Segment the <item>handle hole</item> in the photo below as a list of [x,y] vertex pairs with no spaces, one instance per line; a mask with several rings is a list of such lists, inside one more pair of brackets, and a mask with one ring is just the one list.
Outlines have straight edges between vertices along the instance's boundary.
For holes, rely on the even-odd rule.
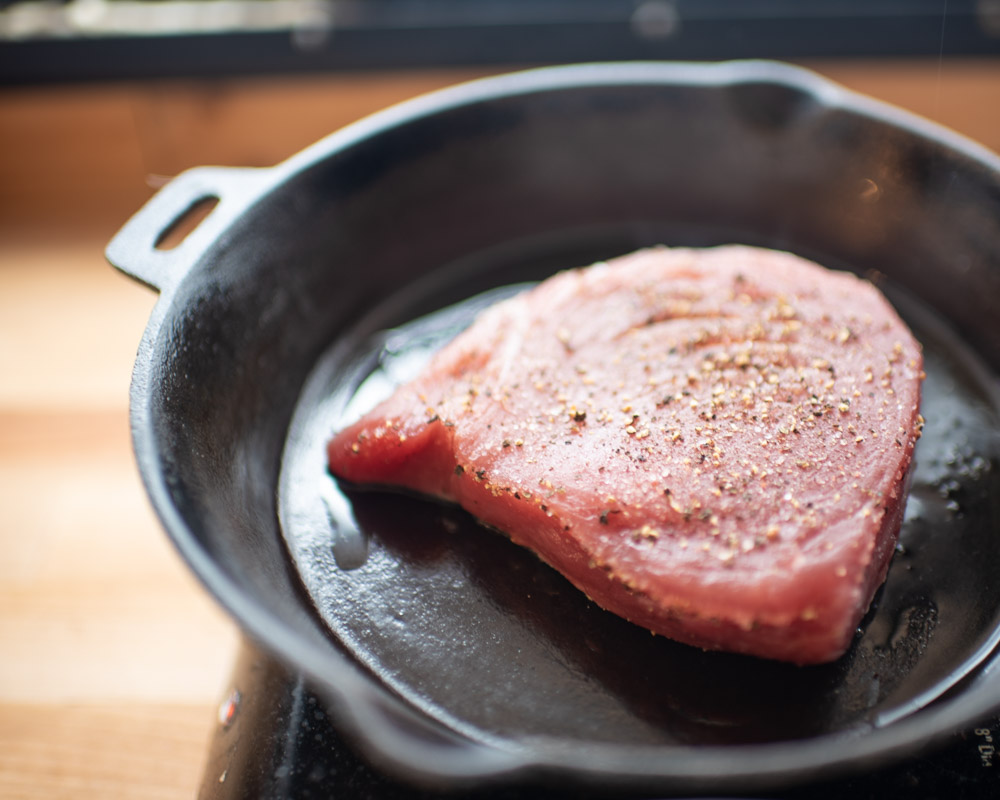
[[214,196],[205,196],[195,201],[169,224],[157,238],[153,245],[156,250],[167,251],[177,248],[198,226],[212,211],[219,204],[219,198]]

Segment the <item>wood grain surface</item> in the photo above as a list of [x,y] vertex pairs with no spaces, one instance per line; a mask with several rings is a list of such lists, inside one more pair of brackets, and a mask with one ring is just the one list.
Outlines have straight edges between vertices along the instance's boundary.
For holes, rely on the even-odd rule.
[[[107,267],[102,248],[119,225],[167,178],[188,167],[206,164],[271,165],[354,119],[416,94],[474,76],[470,70],[274,79],[11,89],[0,93],[0,539],[0,798],[190,798],[196,792],[206,748],[239,636],[234,626],[186,571],[150,510],[133,462],[127,422],[128,383],[135,350],[156,296]],[[942,122],[1000,151],[1000,65],[995,61],[813,64],[818,71],[850,86]]]

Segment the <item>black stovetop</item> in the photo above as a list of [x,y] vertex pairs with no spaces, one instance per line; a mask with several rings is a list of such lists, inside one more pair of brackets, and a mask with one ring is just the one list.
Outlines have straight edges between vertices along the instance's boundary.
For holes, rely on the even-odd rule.
[[[305,682],[251,644],[245,643],[233,673],[231,693],[220,704],[218,725],[205,768],[200,796],[203,800],[344,798],[355,800],[427,800],[441,796],[495,800],[530,798],[597,797],[575,786],[570,791],[554,786],[509,786],[446,792],[410,786],[378,772],[359,757],[332,722],[323,701],[308,689]],[[900,798],[907,800],[992,800],[1000,795],[1000,718],[993,718],[973,730],[957,732],[939,748],[910,761],[890,766],[873,773],[776,792],[741,796],[777,800],[830,800],[848,797],[857,800]]]

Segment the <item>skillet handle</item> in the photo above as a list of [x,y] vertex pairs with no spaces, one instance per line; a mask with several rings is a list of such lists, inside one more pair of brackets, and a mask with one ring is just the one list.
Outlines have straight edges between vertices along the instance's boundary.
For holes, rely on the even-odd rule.
[[[109,243],[105,251],[106,258],[117,269],[144,284],[163,293],[179,282],[221,232],[247,207],[260,196],[260,189],[271,170],[251,168],[198,167],[181,173],[164,186],[135,214],[130,218]],[[175,246],[169,249],[163,246],[164,239],[186,217],[204,202],[218,202],[206,217]]]

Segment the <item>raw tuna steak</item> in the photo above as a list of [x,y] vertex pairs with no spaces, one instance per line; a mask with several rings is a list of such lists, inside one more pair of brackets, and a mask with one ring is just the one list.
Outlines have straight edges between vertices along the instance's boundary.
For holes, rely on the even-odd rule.
[[832,272],[786,253],[734,246],[703,250],[657,248],[558,275],[483,312],[473,325],[437,354],[422,375],[328,443],[331,473],[354,483],[397,486],[452,501],[539,555],[601,606],[657,633],[689,644],[806,664],[830,661],[843,654],[888,567],[902,519],[908,470],[923,421],[918,412],[922,374],[921,348],[878,290],[851,274]]

